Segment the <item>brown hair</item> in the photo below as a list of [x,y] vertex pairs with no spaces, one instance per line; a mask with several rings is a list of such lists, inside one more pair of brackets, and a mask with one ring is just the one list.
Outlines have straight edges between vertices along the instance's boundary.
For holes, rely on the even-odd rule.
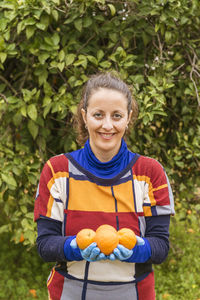
[[131,89],[118,77],[110,72],[105,73],[99,73],[90,77],[90,78],[86,83],[83,90],[81,100],[78,106],[77,113],[75,120],[75,125],[78,136],[77,141],[82,147],[88,138],[88,132],[85,126],[84,120],[83,120],[81,112],[82,109],[87,110],[89,100],[93,93],[99,89],[102,88],[110,89],[118,91],[124,95],[127,99],[127,103],[128,115],[132,110],[132,118],[129,124],[133,125],[134,121],[137,119],[138,113],[138,106],[136,100],[132,96]]

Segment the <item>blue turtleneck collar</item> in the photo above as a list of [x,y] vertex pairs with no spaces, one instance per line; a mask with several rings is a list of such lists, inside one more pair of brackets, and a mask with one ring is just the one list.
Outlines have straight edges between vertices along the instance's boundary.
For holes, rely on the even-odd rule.
[[92,151],[91,147],[90,146],[89,140],[87,140],[83,148],[79,150],[71,152],[70,154],[73,159],[79,163],[82,167],[96,176],[102,178],[112,178],[114,177],[122,171],[129,163],[133,158],[136,154],[131,152],[127,149],[127,146],[124,140],[122,138],[121,146],[118,153],[109,161],[107,162],[102,162],[98,160]]

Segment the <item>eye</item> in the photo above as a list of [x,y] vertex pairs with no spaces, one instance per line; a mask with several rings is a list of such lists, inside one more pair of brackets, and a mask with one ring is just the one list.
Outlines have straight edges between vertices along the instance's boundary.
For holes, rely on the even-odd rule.
[[122,117],[122,115],[118,113],[114,113],[113,116],[114,119],[121,119]]
[[98,112],[96,112],[96,114],[95,112],[93,116],[98,119],[102,118],[102,113]]

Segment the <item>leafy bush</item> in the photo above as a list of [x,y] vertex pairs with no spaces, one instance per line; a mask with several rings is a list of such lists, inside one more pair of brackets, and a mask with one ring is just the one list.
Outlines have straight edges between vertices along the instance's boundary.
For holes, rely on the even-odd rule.
[[37,296],[37,299],[47,300],[47,293],[46,284],[47,278],[50,272],[51,265],[43,262],[39,256],[35,248],[29,249],[21,244],[16,245],[12,242],[10,242],[10,235],[4,233],[1,235],[0,254],[0,299],[5,300],[5,299],[20,300],[30,300],[36,298],[33,296]]
[[[200,147],[200,102],[199,98],[200,56],[199,26],[200,22],[200,3],[195,0],[118,1],[92,0],[75,1],[53,0],[2,0],[0,4],[0,163],[1,172],[0,179],[0,207],[2,214],[0,232],[12,232],[13,239],[18,243],[23,232],[26,244],[34,244],[36,231],[33,222],[33,200],[41,169],[45,161],[52,155],[74,150],[78,148],[72,128],[72,121],[80,96],[80,92],[89,75],[99,71],[116,70],[131,87],[140,107],[140,113],[136,128],[132,130],[129,141],[129,148],[133,151],[157,158],[165,167],[173,185],[173,189],[177,199],[186,206],[194,201],[194,190],[199,185]],[[199,202],[198,194],[195,204]]]

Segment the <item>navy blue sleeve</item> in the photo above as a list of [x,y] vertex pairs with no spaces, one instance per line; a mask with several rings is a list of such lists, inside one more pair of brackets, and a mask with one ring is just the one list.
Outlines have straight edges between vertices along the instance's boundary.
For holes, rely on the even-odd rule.
[[146,231],[145,236],[148,241],[149,241],[151,248],[151,254],[152,252],[151,258],[151,262],[154,264],[159,264],[163,262],[166,258],[168,254],[169,250],[169,233],[170,215],[163,215],[161,216],[145,217],[146,223]]
[[62,223],[56,220],[44,219],[43,220],[42,218],[37,220],[38,237],[36,242],[38,251],[42,259],[47,262],[65,261],[66,259],[64,253],[64,244],[67,238],[67,237],[62,236]]
[[[38,251],[43,260],[49,262],[62,261],[66,260],[64,253],[64,244],[67,238],[62,236],[62,224],[61,222],[48,219],[38,219],[37,224],[38,230],[37,245]],[[168,254],[169,248],[169,230],[170,216],[164,216],[146,217],[146,232],[145,236],[148,240],[150,244],[151,248],[151,262],[155,264],[159,264],[164,261]]]

